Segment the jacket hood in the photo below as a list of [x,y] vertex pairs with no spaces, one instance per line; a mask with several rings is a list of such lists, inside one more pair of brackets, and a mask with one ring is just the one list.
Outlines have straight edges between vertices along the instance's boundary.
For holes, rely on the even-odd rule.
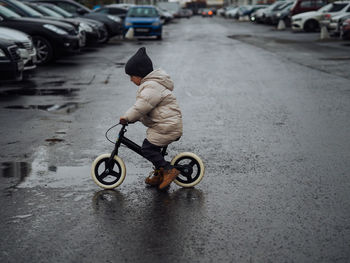
[[166,72],[161,69],[156,69],[147,75],[142,79],[141,83],[143,83],[147,81],[154,81],[160,84],[171,91],[174,89],[174,84],[170,77]]

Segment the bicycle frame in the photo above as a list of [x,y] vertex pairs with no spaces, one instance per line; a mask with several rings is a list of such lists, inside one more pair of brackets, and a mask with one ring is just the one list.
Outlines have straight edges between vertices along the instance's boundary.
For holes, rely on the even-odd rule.
[[[122,143],[124,145],[141,156],[144,157],[141,150],[141,146],[140,146],[132,141],[126,137],[124,135],[127,130],[126,127],[128,125],[123,124],[115,144],[114,150],[113,150],[109,160],[108,161],[108,165],[110,165],[110,163],[114,163],[112,161],[115,155],[118,155],[118,150]],[[168,155],[167,154],[166,149],[167,151],[167,146],[166,146],[162,148],[161,153],[164,156]]]

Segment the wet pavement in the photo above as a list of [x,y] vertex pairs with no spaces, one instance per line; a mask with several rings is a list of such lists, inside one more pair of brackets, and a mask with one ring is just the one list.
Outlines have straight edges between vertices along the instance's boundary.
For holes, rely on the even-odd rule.
[[[20,83],[1,83],[0,92],[1,145],[0,160],[0,233],[0,262],[350,262],[350,139],[349,44],[336,40],[320,41],[318,34],[280,32],[266,26],[235,22],[216,17],[212,19],[195,17],[190,19],[180,20],[165,27],[164,40],[158,41],[145,39],[130,41],[115,39],[103,47],[90,48],[78,55],[58,61],[54,64],[39,68]],[[152,165],[126,148],[121,148],[120,157],[125,161],[127,173],[125,181],[116,190],[103,190],[96,186],[90,176],[90,165],[99,154],[111,152],[114,146],[105,139],[104,134],[134,102],[136,89],[124,72],[124,66],[128,58],[141,46],[145,46],[156,68],[161,67],[171,75],[175,83],[175,93],[183,113],[184,123],[184,136],[169,147],[169,159],[178,152],[191,151],[201,156],[207,171],[202,182],[194,188],[186,189],[173,185],[164,192],[143,185]],[[145,129],[140,123],[128,126],[127,137],[140,144],[145,136]],[[111,138],[116,137],[117,128],[110,133]]]

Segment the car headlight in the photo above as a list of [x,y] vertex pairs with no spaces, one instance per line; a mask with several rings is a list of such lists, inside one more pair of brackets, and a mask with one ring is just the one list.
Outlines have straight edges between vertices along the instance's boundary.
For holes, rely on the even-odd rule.
[[80,27],[85,31],[88,32],[92,32],[93,31],[92,26],[91,28],[88,24],[84,23],[80,23]]
[[45,26],[45,28],[50,30],[58,34],[63,35],[68,35],[68,32],[53,25],[47,24],[43,25],[44,28]]
[[125,26],[131,26],[134,25],[130,22],[125,22]]
[[115,22],[120,22],[120,18],[115,16],[109,15],[107,15],[107,17]]
[[158,21],[154,22],[151,24],[154,26],[159,26],[160,24],[160,22]]
[[281,13],[277,13],[276,16],[279,17],[281,16]]
[[293,22],[301,21],[303,19],[299,18],[295,18],[294,17]]

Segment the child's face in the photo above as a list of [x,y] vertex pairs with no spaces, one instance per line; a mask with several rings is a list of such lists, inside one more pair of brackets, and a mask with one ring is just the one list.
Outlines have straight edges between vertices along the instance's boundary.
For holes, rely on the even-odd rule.
[[142,78],[137,76],[130,76],[130,79],[135,85],[139,86],[141,83]]

